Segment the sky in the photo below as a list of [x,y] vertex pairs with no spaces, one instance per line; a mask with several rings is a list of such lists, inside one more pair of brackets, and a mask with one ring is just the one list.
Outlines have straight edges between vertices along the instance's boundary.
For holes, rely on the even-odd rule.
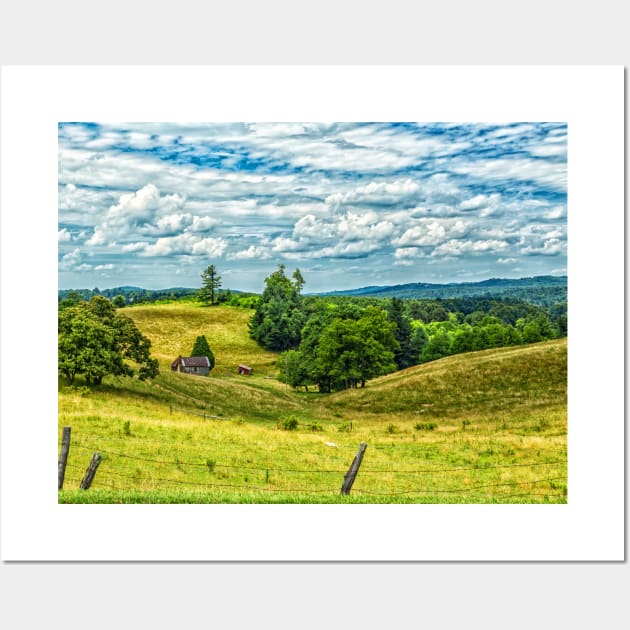
[[494,277],[516,278],[540,275],[567,275],[567,125],[561,122],[459,123],[354,122],[334,123],[115,123],[69,122],[58,124],[58,248],[59,288],[107,288],[130,285],[151,289],[201,286],[201,273],[210,263],[216,266],[224,288],[261,293],[266,277],[284,263],[289,276],[298,267],[305,278],[305,293],[414,282],[470,282]]

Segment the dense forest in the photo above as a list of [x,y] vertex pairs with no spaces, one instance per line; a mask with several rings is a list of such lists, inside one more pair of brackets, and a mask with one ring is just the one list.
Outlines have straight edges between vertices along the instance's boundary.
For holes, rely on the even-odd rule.
[[514,298],[498,297],[466,297],[443,299],[411,299],[330,295],[326,296],[302,296],[301,291],[305,280],[297,269],[291,278],[286,276],[283,264],[265,280],[265,288],[250,322],[250,335],[265,348],[282,352],[279,363],[280,378],[295,388],[316,385],[321,393],[354,387],[363,387],[368,379],[417,364],[468,351],[538,342],[567,335],[567,301],[545,307]]
[[352,290],[329,292],[320,295],[332,296],[349,295],[369,297],[417,299],[445,299],[459,297],[483,297],[494,298],[499,297],[520,299],[538,305],[549,307],[556,303],[567,301],[567,276],[536,276],[516,279],[492,278],[485,281],[442,284],[422,283],[412,283],[389,286],[371,286]]

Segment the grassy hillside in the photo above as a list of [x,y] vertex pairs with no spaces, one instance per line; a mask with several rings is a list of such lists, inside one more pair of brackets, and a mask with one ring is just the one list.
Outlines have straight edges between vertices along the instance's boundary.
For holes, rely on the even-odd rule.
[[[251,310],[176,304],[133,307],[124,311],[152,341],[155,356],[160,360],[161,375],[151,382],[109,377],[100,387],[59,387],[59,440],[63,426],[72,426],[72,442],[61,502],[429,502],[566,502],[566,401],[567,345],[565,340],[453,356],[370,381],[366,388],[327,395],[296,392],[274,379],[276,354],[260,349],[246,334]],[[170,361],[179,354],[188,354],[198,334],[205,334],[216,356],[216,366],[208,378],[170,372]],[[350,497],[338,496],[343,479],[361,440],[369,445]],[[88,492],[76,490],[90,457],[97,450],[104,456],[92,488]],[[235,374],[239,362],[254,366],[254,376],[242,377]],[[286,430],[292,420],[298,423],[295,430]]]
[[276,355],[261,348],[257,343],[250,339],[247,333],[247,323],[252,314],[252,310],[219,306],[211,307],[204,307],[192,304],[172,303],[174,304],[139,306],[125,309],[124,313],[133,319],[136,324],[152,342],[152,353],[160,362],[161,369],[168,369],[171,361],[179,355],[190,356],[197,335],[205,335],[215,356],[216,363],[212,374],[222,374],[235,373],[238,364],[242,363],[252,366],[259,375],[273,373]]

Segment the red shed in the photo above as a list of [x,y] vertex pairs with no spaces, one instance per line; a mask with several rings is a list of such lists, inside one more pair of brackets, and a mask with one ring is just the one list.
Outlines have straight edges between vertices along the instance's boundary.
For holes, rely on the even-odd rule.
[[253,371],[253,368],[242,364],[238,366],[238,374],[241,375],[251,375]]

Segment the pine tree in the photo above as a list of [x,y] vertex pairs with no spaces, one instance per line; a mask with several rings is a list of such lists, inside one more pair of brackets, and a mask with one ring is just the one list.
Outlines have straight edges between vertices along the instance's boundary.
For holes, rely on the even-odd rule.
[[404,302],[399,298],[393,297],[389,307],[389,318],[396,326],[394,334],[399,347],[395,352],[395,361],[398,369],[403,369],[417,363],[418,357],[417,353],[414,349],[412,342],[412,328],[410,319],[404,314]]
[[202,272],[201,277],[203,281],[202,287],[198,290],[198,297],[200,301],[214,305],[216,302],[217,292],[221,285],[221,278],[218,274],[215,265],[210,265]]
[[191,355],[196,357],[201,356],[205,356],[209,358],[210,369],[214,368],[215,362],[215,358],[213,353],[204,335],[201,335],[196,338]]

